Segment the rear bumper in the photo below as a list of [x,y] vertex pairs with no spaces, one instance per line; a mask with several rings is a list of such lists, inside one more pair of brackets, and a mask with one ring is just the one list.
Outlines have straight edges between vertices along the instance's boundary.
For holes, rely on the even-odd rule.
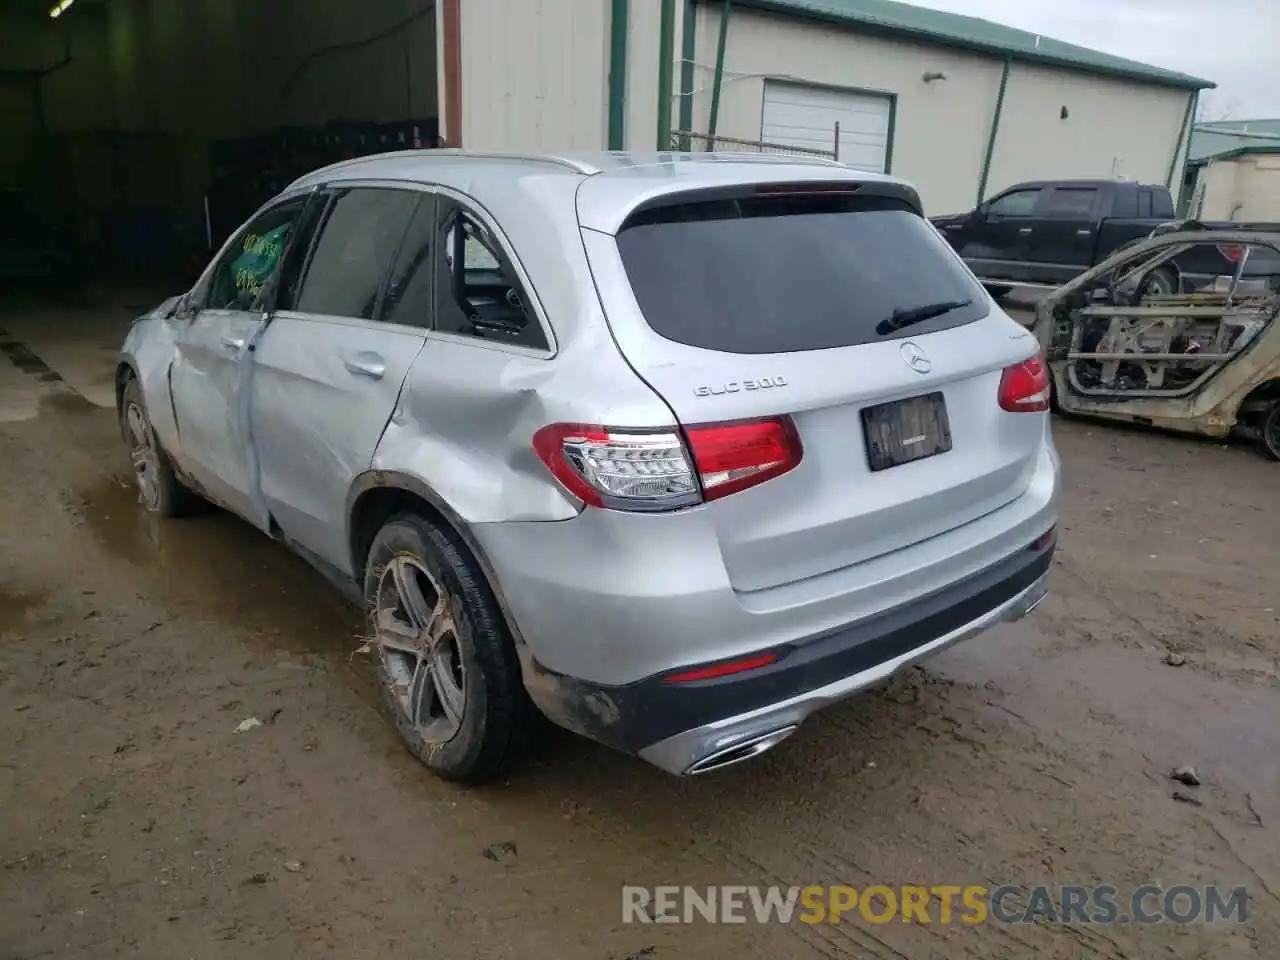
[[815,689],[802,692],[783,700],[683,731],[638,750],[642,758],[671,773],[681,775],[708,772],[754,756],[784,739],[814,712],[880,683],[916,663],[974,636],[999,623],[1017,620],[1029,614],[1047,596],[1047,574],[1041,574],[1036,580],[996,607],[930,641],[903,651],[885,660]]
[[623,751],[633,753],[674,774],[701,773],[754,755],[781,741],[814,711],[878,683],[916,662],[1000,623],[1025,617],[1044,597],[1054,545],[1025,547],[982,572],[930,595],[825,635],[771,649],[778,659],[768,666],[733,676],[691,683],[671,684],[660,674],[626,685],[599,685],[535,668],[536,678],[529,688],[536,702],[558,723]]

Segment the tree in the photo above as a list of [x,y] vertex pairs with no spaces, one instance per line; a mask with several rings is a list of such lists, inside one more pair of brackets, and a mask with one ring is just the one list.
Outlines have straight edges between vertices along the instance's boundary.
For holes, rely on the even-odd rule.
[[1226,121],[1237,118],[1239,104],[1236,99],[1223,95],[1210,93],[1202,97],[1198,103],[1195,115],[1195,122],[1199,124]]

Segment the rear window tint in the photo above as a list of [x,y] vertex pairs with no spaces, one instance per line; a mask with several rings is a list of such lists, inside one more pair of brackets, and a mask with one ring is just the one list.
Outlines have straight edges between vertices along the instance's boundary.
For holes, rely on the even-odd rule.
[[[899,201],[885,198],[837,196],[795,196],[708,201],[641,212],[621,230],[616,240],[635,296],[651,329],[671,341],[718,351],[747,354],[781,353],[851,346],[948,329],[980,318],[989,312],[988,297],[931,224]],[[898,327],[891,318],[939,304],[962,304],[935,316]]]

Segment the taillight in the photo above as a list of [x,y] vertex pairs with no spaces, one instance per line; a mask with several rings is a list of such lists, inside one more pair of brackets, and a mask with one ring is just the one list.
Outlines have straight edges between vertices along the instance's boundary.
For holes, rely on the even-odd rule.
[[1238,263],[1242,258],[1244,251],[1244,247],[1240,245],[1217,245],[1217,248],[1223,257],[1233,263]]
[[675,509],[714,499],[751,487],[793,469],[801,461],[802,449],[791,419],[780,418],[693,426],[685,431],[687,442],[676,429],[645,431],[613,429],[596,425],[560,423],[541,428],[533,437],[534,451],[567,491],[591,506],[625,510],[651,511]]
[[705,499],[713,500],[750,487],[787,472],[800,464],[803,449],[791,418],[779,418],[689,427],[686,432],[703,488]]
[[1026,360],[1003,370],[998,391],[998,401],[1001,408],[1010,412],[1037,412],[1049,410],[1050,401],[1050,385],[1047,365],[1042,355],[1038,354]]

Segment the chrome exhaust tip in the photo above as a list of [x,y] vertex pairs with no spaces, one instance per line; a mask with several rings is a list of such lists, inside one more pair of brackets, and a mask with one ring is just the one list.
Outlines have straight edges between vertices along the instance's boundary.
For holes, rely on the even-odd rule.
[[758,735],[720,749],[697,761],[686,770],[686,775],[691,776],[707,773],[757,757],[783,741],[799,728],[795,725],[790,725],[762,734]]

